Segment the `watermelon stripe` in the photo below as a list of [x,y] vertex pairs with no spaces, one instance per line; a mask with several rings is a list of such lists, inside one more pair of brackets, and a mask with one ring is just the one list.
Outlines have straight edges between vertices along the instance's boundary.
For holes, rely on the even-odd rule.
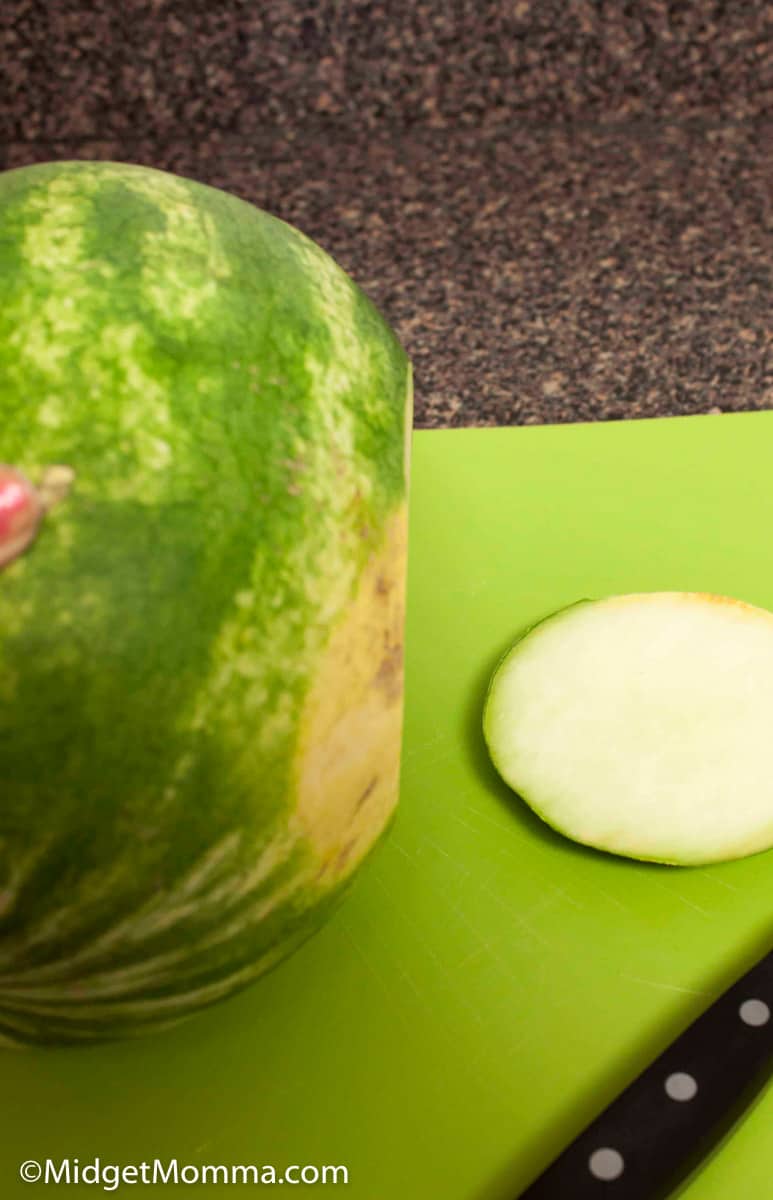
[[[209,892],[194,897],[190,890],[195,877],[202,878],[205,870],[212,871],[218,858],[218,865],[229,866],[222,842],[208,854],[208,862],[199,864],[179,882],[178,897],[185,893],[196,902],[183,909],[173,892],[154,897],[144,903],[138,912],[129,914],[75,954],[38,966],[15,971],[4,971],[1,982],[3,986],[77,978],[81,980],[95,971],[102,971],[105,962],[121,962],[127,955],[141,954],[143,966],[176,959],[180,951],[148,959],[143,943],[174,925],[192,917],[200,919],[208,906],[221,915],[249,900],[256,891],[262,895],[264,884],[271,882],[271,876],[288,860],[289,852],[285,843],[272,843],[246,875],[226,876],[224,883]],[[239,841],[239,834],[227,835],[228,850],[232,850]],[[34,936],[39,939],[41,926],[34,929]]]

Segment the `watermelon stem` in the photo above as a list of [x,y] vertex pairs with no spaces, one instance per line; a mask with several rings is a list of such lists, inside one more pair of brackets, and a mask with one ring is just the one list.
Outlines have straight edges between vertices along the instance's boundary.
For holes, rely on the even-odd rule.
[[71,468],[63,465],[54,465],[44,469],[39,486],[34,486],[24,473],[10,465],[0,464],[0,572],[9,565],[29,547],[36,537],[44,514],[67,494],[76,474]]

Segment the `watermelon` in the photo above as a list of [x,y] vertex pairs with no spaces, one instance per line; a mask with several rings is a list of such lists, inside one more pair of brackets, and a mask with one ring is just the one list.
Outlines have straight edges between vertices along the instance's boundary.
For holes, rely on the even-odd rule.
[[325,919],[390,821],[398,795],[403,689],[403,636],[411,402],[410,362],[382,316],[329,256],[304,234],[233,195],[164,172],[118,162],[44,163],[0,174],[0,680],[0,1037],[4,1044],[88,1043],[161,1029],[245,986],[298,947]]

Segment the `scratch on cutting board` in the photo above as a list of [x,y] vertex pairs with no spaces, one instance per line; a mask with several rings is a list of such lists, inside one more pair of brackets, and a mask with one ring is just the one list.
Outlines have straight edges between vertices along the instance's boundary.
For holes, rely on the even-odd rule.
[[461,865],[456,857],[443,848],[436,840],[425,836],[423,839],[423,843],[430,846],[444,857],[447,858],[454,863],[454,865],[461,868]]
[[[505,822],[497,820],[489,813],[473,805],[469,805],[467,809],[469,813],[485,823],[493,826],[498,832],[507,833],[511,832],[513,828],[513,824],[511,820]],[[481,831],[475,826],[464,820],[458,813],[451,811],[449,815],[460,824],[472,830],[477,833]]]
[[448,814],[450,819],[479,836],[481,835],[481,830],[476,827],[476,826],[465,820],[455,812],[452,811]]
[[[476,928],[466,917],[462,909],[455,907],[449,910],[458,920],[473,932],[479,940],[478,946],[474,948],[462,959],[455,963],[450,975],[455,985],[453,989],[464,1008],[469,1012],[478,1028],[484,1024],[479,1004],[469,1002],[466,993],[466,980],[463,969],[482,959],[486,960],[494,967],[499,977],[507,984],[507,994],[510,999],[515,995],[523,992],[529,985],[529,980],[522,970],[516,970],[507,955],[500,953],[497,947],[481,937]],[[522,1045],[523,1038],[517,1045]]]
[[[375,967],[361,945],[359,940],[344,921],[341,921],[339,926],[348,942],[368,973],[376,982],[380,989],[390,1002],[393,1000],[392,990],[380,972]],[[392,1010],[400,1021],[406,1022],[395,1005],[391,1005]]]
[[[444,978],[448,989],[454,992],[457,1002],[461,1002],[462,1007],[472,1019],[475,1026],[479,1028],[483,1027],[483,1018],[478,1005],[469,999],[466,994],[465,981],[458,974],[458,963],[452,972],[446,966],[428,943],[423,940],[423,948],[434,963]],[[490,950],[488,943],[483,943],[479,948],[485,952]]]
[[708,879],[715,884],[724,887],[725,889],[735,893],[739,893],[743,890],[709,871],[701,869],[697,869],[695,873]]
[[513,921],[524,933],[544,946],[549,948],[551,944],[548,940],[539,934],[530,921],[529,915],[538,913],[552,906],[555,902],[555,896],[546,894],[527,912],[520,912],[514,911],[512,905],[506,903],[498,892],[479,880],[475,880],[478,889],[494,900],[500,908],[504,909],[510,916]]
[[[416,1034],[416,1016],[405,1003],[413,1003],[405,994],[401,981],[407,984],[417,1008],[432,1027],[435,1037],[439,1036],[444,1045],[448,1060],[452,1061],[458,1048],[455,1031],[452,1024],[446,1028],[445,1023],[437,1021],[437,1012],[426,991],[419,988],[411,977],[394,958],[389,959],[387,946],[380,938],[369,936],[368,946],[385,965],[389,980],[375,966],[359,939],[343,921],[340,927],[360,961],[388,1000],[391,1019],[400,1025],[409,1039],[414,1039]],[[428,1102],[443,1103],[443,1082],[439,1072],[422,1072],[421,1087],[430,1094],[424,1098]],[[483,1024],[483,1017],[464,996],[463,1002],[469,1014],[480,1028]],[[478,1038],[479,1043],[486,1038]]]
[[460,971],[488,956],[490,948],[489,943],[482,943],[469,952],[460,960],[455,964],[455,970]]
[[713,994],[703,989],[694,989],[657,980],[653,980],[635,976],[624,973],[620,973],[620,978],[624,979],[658,989],[702,997],[709,996]]
[[[430,957],[437,963],[446,979],[450,979],[450,973],[434,952],[427,938],[422,936],[417,922],[410,920],[402,909],[398,907],[400,914],[405,917],[412,932],[422,951]],[[403,962],[396,962],[391,965],[402,978],[416,997],[421,1003],[422,1008],[431,1011],[426,995],[405,968]],[[373,876],[375,885],[383,894],[385,898],[385,905],[395,908],[394,898],[390,890],[375,871]],[[374,940],[374,945],[385,947],[381,940],[377,936]]]
[[685,896],[679,891],[653,879],[653,886],[657,887],[664,891],[703,916],[713,920],[715,915],[713,914]]
[[[445,910],[448,917],[452,918],[472,934],[475,944],[462,960],[457,960],[450,966],[439,957],[430,941],[422,935],[417,922],[410,921],[411,930],[422,950],[435,964],[449,990],[457,994],[463,1007],[468,1010],[475,1023],[480,1024],[480,1017],[476,1006],[470,1003],[465,994],[465,982],[459,967],[481,959],[487,959],[520,988],[524,985],[522,977],[508,969],[507,963],[477,924],[470,920],[460,894],[456,892],[457,898],[455,903],[450,903]],[[507,910],[516,924],[537,940],[546,944],[532,928],[522,914],[512,912],[508,905]],[[459,873],[466,879],[470,879],[470,872],[454,859],[440,846],[428,839],[429,844],[443,855],[451,858]],[[374,873],[375,884],[385,895],[389,903],[394,904],[393,896],[378,874]],[[501,897],[483,885],[482,890],[502,904]],[[551,900],[543,898],[537,907],[543,908]],[[405,971],[400,971],[411,987],[412,983]]]
[[419,759],[418,766],[432,765],[437,760],[437,756],[431,759],[424,758],[428,751],[438,746],[444,745],[444,754],[449,753],[453,750],[454,744],[450,742],[446,731],[442,730],[434,736],[427,739],[420,744],[408,747],[403,751],[402,762],[403,768],[414,765],[414,760]]
[[457,854],[451,853],[433,838],[426,836],[422,836],[421,847],[426,848],[438,854],[449,862],[458,879],[465,881],[469,880],[471,876],[470,868],[465,866],[463,862]]
[[619,897],[594,884],[594,891],[601,896],[612,905],[616,907],[621,911],[625,913],[629,913],[633,911],[630,907],[623,902]]
[[573,907],[582,910],[585,906],[578,900],[563,888],[551,883],[550,888],[551,893],[557,895],[563,899]]
[[[452,994],[456,1003],[465,1013],[467,1020],[479,1031],[485,1027],[484,1017],[478,1006],[467,993],[466,980],[457,967],[449,968],[436,952],[427,938],[423,937],[416,923],[409,922],[414,936],[422,951],[433,963],[446,991]],[[393,959],[388,966],[399,993],[402,984],[406,985],[417,1002],[419,1008],[434,1026],[437,1014],[426,988],[419,987],[402,962]],[[393,1011],[397,1007],[394,1003],[395,995],[369,960],[351,931],[344,926],[344,930],[358,956],[392,1002]],[[453,1028],[443,1031],[443,1040],[455,1049],[456,1037]],[[372,937],[368,945],[372,948],[388,951],[387,945],[377,937]],[[380,879],[376,877],[376,884],[384,893],[388,902],[394,906],[393,897]],[[485,954],[491,955],[491,947],[486,943],[481,943],[478,948]],[[402,1012],[401,1019],[406,1024],[406,1016]],[[485,1043],[485,1037],[476,1040]],[[463,921],[463,914],[457,913]]]
[[[422,758],[421,762],[419,765],[422,770],[428,767],[436,767],[437,765],[458,755],[458,748],[453,744],[449,744],[442,748],[440,752],[435,754],[429,758]],[[413,770],[413,765],[409,761],[405,767],[405,771],[409,772]]]
[[415,861],[413,857],[393,834],[390,838],[390,844],[391,848],[396,849],[400,854],[411,862]]

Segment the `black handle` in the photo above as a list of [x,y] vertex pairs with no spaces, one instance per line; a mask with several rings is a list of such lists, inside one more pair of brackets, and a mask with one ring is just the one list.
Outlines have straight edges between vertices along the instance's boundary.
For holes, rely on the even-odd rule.
[[653,1200],[666,1196],[706,1152],[759,1089],[768,1076],[773,1055],[773,951],[769,953],[712,1004],[584,1130],[521,1195],[520,1200]]

